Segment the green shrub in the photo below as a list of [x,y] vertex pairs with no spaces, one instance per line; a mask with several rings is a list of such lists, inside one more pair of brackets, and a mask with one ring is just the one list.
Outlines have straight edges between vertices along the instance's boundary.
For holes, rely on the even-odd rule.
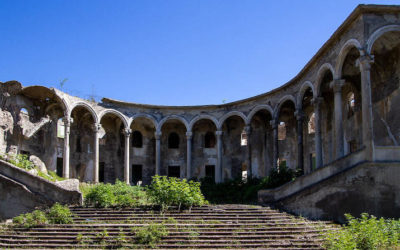
[[31,213],[22,214],[18,216],[13,218],[13,223],[17,226],[21,226],[26,228],[30,228],[42,225],[48,224],[48,220],[44,211],[36,210]]
[[160,176],[153,176],[152,182],[148,190],[148,194],[151,199],[156,205],[160,205],[163,210],[171,206],[186,207],[199,206],[203,205],[207,203],[201,191],[199,182],[189,181],[189,182],[185,179],[181,180],[177,178],[172,177]]
[[348,221],[348,224],[344,226],[339,230],[330,232],[324,234],[325,242],[324,246],[328,249],[387,249],[400,246],[400,220],[392,220],[378,219],[365,213],[363,213],[359,219],[357,219],[348,214],[345,215]]
[[61,205],[58,203],[57,203],[51,207],[47,215],[47,217],[50,223],[53,224],[71,224],[73,221],[73,215],[69,208],[66,206]]
[[27,170],[31,170],[35,168],[35,165],[30,161],[29,160],[28,155],[20,154],[18,154],[14,156],[9,156],[8,158],[9,160],[7,161],[14,165],[20,168]]
[[154,247],[156,243],[157,243],[164,237],[168,235],[168,232],[165,225],[160,224],[149,224],[133,231],[135,231],[136,238],[136,242],[139,244],[144,244],[149,245],[152,247]]
[[47,174],[39,170],[38,171],[38,176],[39,176],[47,180],[52,181],[54,182],[59,181],[65,180],[65,178],[59,176],[53,171],[48,171],[48,173]]
[[115,185],[102,183],[90,186],[82,186],[84,190],[85,205],[89,206],[102,207],[132,207],[145,204],[146,202],[146,196],[145,192],[142,187],[135,186],[131,186],[121,181],[117,180]]

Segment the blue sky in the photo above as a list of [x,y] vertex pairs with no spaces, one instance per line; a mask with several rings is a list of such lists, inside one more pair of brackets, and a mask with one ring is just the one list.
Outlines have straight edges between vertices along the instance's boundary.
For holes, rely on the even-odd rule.
[[180,1],[166,0],[78,0],[37,0],[0,0],[0,81],[17,80],[24,85],[42,85],[59,88],[61,80],[68,79],[62,88],[69,93],[83,97],[94,95],[98,98],[103,96],[130,102],[171,105],[221,104],[261,94],[286,83],[298,73],[359,3],[400,4],[400,1],[369,1],[335,0],[330,1],[302,0],[259,1],[251,0],[184,0]]

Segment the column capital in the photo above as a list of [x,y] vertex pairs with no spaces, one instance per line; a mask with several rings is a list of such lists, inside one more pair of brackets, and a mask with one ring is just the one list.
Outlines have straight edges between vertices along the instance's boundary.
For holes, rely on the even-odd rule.
[[276,129],[278,126],[278,121],[275,119],[271,119],[270,122],[271,127],[274,129]]
[[335,94],[336,93],[340,93],[345,83],[345,79],[335,79],[329,83],[331,89],[332,88]]
[[98,133],[101,129],[102,127],[100,123],[96,123],[92,125],[92,128],[95,133]]
[[70,117],[65,117],[61,120],[64,122],[64,126],[68,127],[72,124],[70,123],[73,123],[73,119]]
[[251,126],[250,125],[246,125],[244,128],[244,129],[246,133],[246,135],[250,135],[251,133]]
[[219,137],[220,136],[222,136],[223,132],[224,131],[218,130],[214,133]]
[[125,137],[129,137],[132,131],[132,130],[128,128],[124,128],[123,131],[123,135],[124,133]]
[[303,120],[305,116],[303,111],[301,110],[296,110],[294,113],[295,116],[298,121],[301,120]]
[[155,138],[156,140],[160,140],[161,136],[162,136],[162,132],[160,131],[156,131],[155,134]]
[[366,70],[370,70],[372,62],[373,64],[374,62],[374,57],[373,55],[369,55],[365,53],[361,53],[363,54],[356,60],[356,66],[360,67],[360,69],[361,71]]
[[192,139],[193,133],[194,132],[189,131],[187,132],[186,133],[186,137],[188,140]]

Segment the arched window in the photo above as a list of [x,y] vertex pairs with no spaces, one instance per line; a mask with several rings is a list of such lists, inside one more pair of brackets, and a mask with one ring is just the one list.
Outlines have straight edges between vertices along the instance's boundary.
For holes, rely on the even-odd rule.
[[205,135],[205,148],[214,148],[215,146],[215,134],[212,132],[207,132]]
[[313,112],[310,116],[308,122],[308,134],[309,134],[315,133],[315,113]]
[[247,134],[246,133],[244,129],[241,134],[241,146],[247,146],[248,140]]
[[283,122],[281,121],[278,126],[278,140],[285,140],[286,138],[286,126],[285,122]]
[[168,138],[168,148],[176,149],[179,148],[180,139],[178,134],[174,132],[170,133],[170,134]]
[[138,131],[134,131],[132,135],[133,138],[132,142],[132,146],[136,148],[142,148],[143,146],[143,138],[142,134]]
[[76,141],[76,152],[81,153],[82,152],[81,141],[80,137],[78,137]]
[[60,118],[59,120],[58,118],[57,125],[57,136],[58,138],[62,138],[62,140],[65,136],[65,128],[64,123],[62,118]]

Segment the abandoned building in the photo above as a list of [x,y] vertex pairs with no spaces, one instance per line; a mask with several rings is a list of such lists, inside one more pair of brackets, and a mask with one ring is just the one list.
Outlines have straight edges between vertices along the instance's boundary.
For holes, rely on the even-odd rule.
[[[187,106],[164,106],[132,103],[104,98],[98,103],[72,96],[57,89],[40,86],[23,86],[17,81],[1,82],[0,109],[0,153],[19,153],[37,156],[44,162],[47,168],[66,178],[75,178],[85,182],[113,182],[117,179],[133,184],[148,184],[153,175],[165,175],[188,179],[210,177],[217,182],[244,176],[262,177],[267,175],[271,169],[284,166],[301,171],[304,175],[282,189],[260,193],[260,201],[271,199],[282,201],[283,206],[303,214],[318,215],[318,201],[310,202],[311,195],[301,194],[302,190],[310,189],[355,166],[371,164],[368,178],[375,178],[375,191],[359,189],[347,198],[366,193],[368,197],[384,203],[392,209],[387,215],[399,214],[400,164],[400,15],[400,6],[359,5],[293,80],[267,93],[246,99],[219,105]],[[307,210],[306,202],[314,204],[315,210]],[[333,199],[330,195],[325,191],[325,199]],[[361,185],[372,185],[370,179]],[[340,182],[340,186],[344,188],[349,184]],[[296,200],[300,192],[303,201]],[[352,193],[348,187],[346,194]]]

